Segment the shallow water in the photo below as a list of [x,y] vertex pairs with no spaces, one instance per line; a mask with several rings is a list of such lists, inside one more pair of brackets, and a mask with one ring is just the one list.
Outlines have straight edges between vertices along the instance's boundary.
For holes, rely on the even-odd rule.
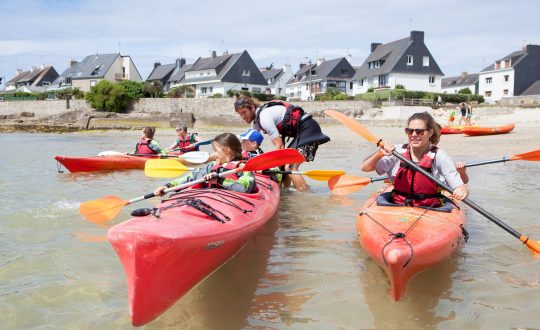
[[[312,186],[310,192],[283,191],[279,213],[235,257],[192,290],[167,312],[144,328],[151,329],[401,329],[434,328],[442,329],[473,328],[477,329],[540,328],[539,308],[536,302],[540,294],[540,264],[519,241],[471,209],[467,209],[470,239],[457,256],[414,279],[400,302],[393,302],[388,295],[389,283],[383,271],[367,257],[356,240],[354,221],[361,204],[381,183],[372,184],[353,194],[345,196],[331,196],[325,183],[307,179]],[[145,194],[166,180],[145,177],[141,170],[95,174],[58,173],[53,155],[92,155],[105,150],[130,151],[139,133],[134,131],[61,134],[0,134],[1,165],[0,192],[3,202],[0,212],[0,321],[2,329],[44,328],[49,329],[131,329],[124,274],[119,261],[105,237],[107,230],[84,221],[77,211],[81,202],[108,195],[117,195],[125,200]],[[537,213],[540,208],[540,164],[531,162],[517,161],[504,164],[488,165],[469,169],[471,199],[513,227],[537,240],[540,236],[540,225]],[[359,171],[357,166],[374,148],[340,126],[329,126],[324,129],[334,140],[319,149],[316,162],[303,165],[301,169],[344,169],[351,174],[371,176]],[[462,161],[479,161],[536,149],[534,139],[517,130],[507,139],[489,137],[473,140],[458,136],[444,137],[440,145]],[[402,137],[398,128],[373,128],[373,132],[396,142]],[[115,222],[127,220],[132,209],[153,204],[147,201],[125,208]],[[161,142],[173,143],[173,131],[158,132]],[[210,128],[200,128],[201,136],[211,138]],[[233,132],[240,133],[244,128],[236,128]],[[271,149],[265,140],[264,149]]]

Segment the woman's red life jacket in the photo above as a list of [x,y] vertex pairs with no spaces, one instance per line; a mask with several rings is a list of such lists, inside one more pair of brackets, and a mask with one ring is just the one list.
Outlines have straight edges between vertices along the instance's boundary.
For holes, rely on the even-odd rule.
[[197,133],[188,133],[184,139],[183,140],[179,137],[177,137],[177,140],[178,148],[183,149],[181,150],[185,152],[188,151],[197,151],[199,150],[198,146],[189,146],[193,143],[191,143],[192,137],[193,137],[197,135]]
[[138,154],[157,154],[157,152],[156,152],[149,147],[150,144],[152,140],[153,139],[141,138],[139,142],[136,144],[136,148],[135,153]]
[[[438,207],[442,205],[440,198],[441,196],[440,191],[436,183],[412,168],[402,161],[396,175],[394,182],[394,189],[392,192],[392,199],[394,203],[403,204],[411,206],[417,206]],[[435,157],[438,150],[437,146],[431,146],[428,152],[422,158],[417,165],[429,173],[432,173],[432,168]],[[402,148],[406,150],[401,154],[406,158],[412,160],[410,153],[410,148],[407,143]]]
[[254,120],[256,124],[260,126],[260,113],[265,109],[269,107],[278,105],[285,106],[286,112],[283,119],[280,123],[276,125],[279,133],[284,137],[296,137],[301,119],[305,112],[301,107],[292,104],[281,100],[273,100],[257,108],[256,115]]

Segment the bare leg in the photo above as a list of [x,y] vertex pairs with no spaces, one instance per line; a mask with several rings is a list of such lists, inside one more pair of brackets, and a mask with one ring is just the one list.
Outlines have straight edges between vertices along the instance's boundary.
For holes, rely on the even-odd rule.
[[[309,186],[306,182],[302,175],[289,175],[290,178],[295,187],[298,191],[305,191],[309,190]],[[293,171],[298,171],[300,164],[301,163],[296,163],[298,164],[293,164],[289,165],[290,170]]]

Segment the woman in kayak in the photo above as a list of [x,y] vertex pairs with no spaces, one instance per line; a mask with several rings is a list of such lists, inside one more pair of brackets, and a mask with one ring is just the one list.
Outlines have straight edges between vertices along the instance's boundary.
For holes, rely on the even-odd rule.
[[453,196],[460,201],[468,196],[468,189],[461,178],[451,157],[443,150],[436,147],[440,137],[440,131],[439,126],[428,112],[413,114],[408,120],[405,132],[408,137],[408,144],[396,145],[386,143],[375,153],[366,158],[360,167],[364,171],[371,171],[376,170],[378,174],[386,173],[395,186],[390,197],[394,203],[415,206],[438,207],[442,205],[440,191],[436,184],[429,179],[408,166],[391,153],[395,150],[421,167],[443,182],[450,186],[454,191]]
[[161,147],[158,141],[153,139],[156,130],[152,127],[145,127],[142,131],[141,137],[139,141],[136,145],[135,152],[133,153],[140,155],[151,155],[156,154],[167,155],[166,150]]
[[197,169],[190,174],[181,177],[168,183],[164,186],[159,187],[154,191],[155,195],[162,195],[164,190],[167,188],[173,187],[202,178],[206,180],[209,185],[216,185],[224,189],[245,193],[253,193],[256,189],[256,183],[254,174],[248,171],[244,172],[239,172],[222,177],[218,177],[218,173],[220,173],[244,166],[242,159],[242,150],[241,143],[237,136],[231,133],[224,133],[215,137],[212,143],[212,147],[217,159],[215,162],[209,163],[206,167]]
[[[330,141],[329,137],[322,133],[320,126],[310,115],[305,113],[303,109],[286,102],[277,100],[271,101],[261,106],[251,98],[247,96],[238,96],[234,104],[235,111],[239,114],[246,123],[251,123],[254,130],[263,131],[270,137],[272,142],[277,149],[281,149],[285,148],[285,139],[294,138],[286,148],[295,148],[304,156],[306,163],[314,160],[318,146]],[[297,190],[302,191],[307,190],[309,187],[304,179],[301,175],[291,175],[290,178]],[[288,165],[288,170],[297,171],[301,163]]]
[[168,151],[174,151],[174,149],[180,149],[181,152],[198,151],[199,147],[193,144],[201,141],[201,140],[196,133],[188,133],[188,129],[186,125],[178,124],[176,128],[177,137],[175,143],[166,149]]

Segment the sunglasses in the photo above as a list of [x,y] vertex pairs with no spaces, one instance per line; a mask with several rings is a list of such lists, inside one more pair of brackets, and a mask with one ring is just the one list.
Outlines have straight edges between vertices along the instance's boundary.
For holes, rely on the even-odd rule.
[[241,108],[242,107],[247,104],[249,103],[246,100],[242,99],[237,99],[239,100],[235,101],[234,105],[235,109]]
[[405,128],[405,133],[408,135],[412,135],[415,131],[418,136],[422,136],[427,130],[428,129],[418,128],[415,129],[411,128]]

